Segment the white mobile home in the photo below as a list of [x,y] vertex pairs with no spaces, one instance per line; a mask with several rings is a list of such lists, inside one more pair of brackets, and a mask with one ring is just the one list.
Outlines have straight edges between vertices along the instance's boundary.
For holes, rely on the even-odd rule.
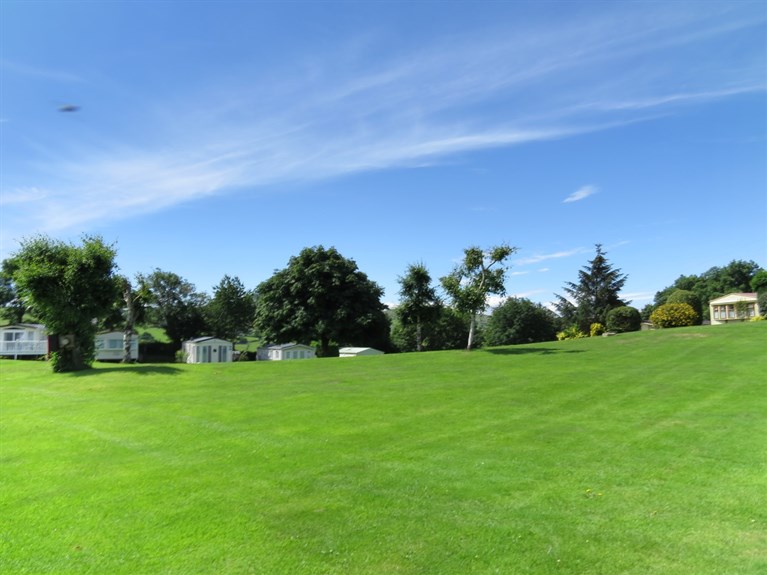
[[19,357],[37,357],[46,355],[49,351],[47,331],[44,325],[36,324],[21,323],[0,327],[0,356],[11,357],[15,359]]
[[286,344],[275,344],[262,347],[257,350],[257,360],[265,360],[278,361],[300,359],[310,359],[316,357],[316,351],[314,347],[296,343],[288,343]]
[[[122,361],[124,354],[124,332],[116,331],[104,332],[97,334],[95,341],[95,350],[96,352],[95,359],[99,361]],[[130,358],[134,361],[138,360],[139,354],[139,338],[137,334],[131,335],[130,354]]]
[[368,356],[381,355],[385,353],[374,348],[366,347],[344,347],[339,349],[339,357],[353,357]]
[[710,301],[710,317],[712,325],[722,324],[732,322],[747,321],[761,314],[758,303],[758,297],[756,293],[733,293],[714,299]]
[[183,350],[185,354],[187,363],[222,363],[231,362],[233,358],[233,344],[228,341],[212,337],[201,337],[183,343]]

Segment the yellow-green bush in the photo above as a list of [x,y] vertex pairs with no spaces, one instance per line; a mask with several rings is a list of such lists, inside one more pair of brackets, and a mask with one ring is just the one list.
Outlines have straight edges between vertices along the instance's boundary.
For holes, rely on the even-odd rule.
[[603,324],[597,322],[590,325],[590,337],[600,336],[605,332],[605,328]]
[[557,339],[561,341],[561,340],[565,340],[578,339],[587,337],[587,335],[579,330],[577,326],[570,326],[564,330],[557,333]]
[[686,303],[670,303],[659,306],[651,315],[650,320],[654,326],[660,328],[666,328],[690,326],[697,324],[699,316],[692,306]]

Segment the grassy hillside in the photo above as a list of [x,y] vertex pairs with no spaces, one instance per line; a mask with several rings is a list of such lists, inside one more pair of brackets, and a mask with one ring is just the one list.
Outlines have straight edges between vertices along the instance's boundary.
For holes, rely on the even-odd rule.
[[767,322],[729,326],[699,327],[477,351],[227,365],[106,365],[75,375],[53,375],[42,362],[0,361],[0,573],[426,574],[754,574],[767,572]]

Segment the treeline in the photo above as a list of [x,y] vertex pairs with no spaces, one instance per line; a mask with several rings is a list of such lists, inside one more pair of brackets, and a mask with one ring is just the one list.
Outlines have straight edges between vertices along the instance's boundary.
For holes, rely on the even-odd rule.
[[332,356],[340,346],[371,346],[387,352],[441,350],[540,342],[601,333],[605,330],[630,331],[639,329],[641,320],[669,301],[690,301],[701,319],[707,316],[709,299],[734,291],[767,291],[767,273],[753,262],[735,261],[723,268],[713,268],[700,276],[682,276],[671,286],[656,294],[655,301],[640,312],[619,296],[628,276],[610,264],[601,245],[596,245],[596,255],[579,271],[577,281],[567,282],[554,305],[556,312],[524,298],[509,298],[485,316],[488,296],[505,296],[507,260],[517,249],[505,244],[484,249],[471,247],[464,250],[464,258],[449,275],[434,281],[423,263],[409,265],[399,279],[399,304],[388,310],[381,301],[383,289],[334,248],[309,247],[289,259],[287,266],[253,289],[247,289],[236,276],[225,275],[208,296],[178,274],[158,269],[129,279],[116,273],[116,249],[99,238],[86,236],[79,246],[41,236],[22,242],[20,250],[2,263],[0,274],[0,307],[5,320],[17,323],[32,318],[46,325],[51,333],[66,334],[69,347],[62,348],[54,359],[54,369],[62,371],[90,366],[93,356],[93,335],[100,330],[121,330],[128,336],[139,326],[155,326],[164,330],[176,350],[184,340],[206,335],[237,342],[246,337],[265,344],[294,342],[317,346],[319,356]]

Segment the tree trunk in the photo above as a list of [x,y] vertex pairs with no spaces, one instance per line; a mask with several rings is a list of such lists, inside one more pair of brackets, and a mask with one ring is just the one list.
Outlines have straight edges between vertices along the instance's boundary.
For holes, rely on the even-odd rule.
[[329,351],[329,337],[325,335],[322,335],[320,339],[321,339],[321,356],[324,357],[328,357]]
[[126,280],[123,286],[123,297],[127,307],[126,320],[123,336],[123,354],[122,363],[131,363],[133,360],[131,354],[131,344],[132,336],[134,331],[135,315],[132,287],[129,281]]
[[417,320],[416,329],[416,347],[418,352],[422,352],[422,327],[420,319]]
[[467,351],[471,351],[474,337],[476,320],[476,315],[472,312],[471,316],[469,333],[467,347]]

